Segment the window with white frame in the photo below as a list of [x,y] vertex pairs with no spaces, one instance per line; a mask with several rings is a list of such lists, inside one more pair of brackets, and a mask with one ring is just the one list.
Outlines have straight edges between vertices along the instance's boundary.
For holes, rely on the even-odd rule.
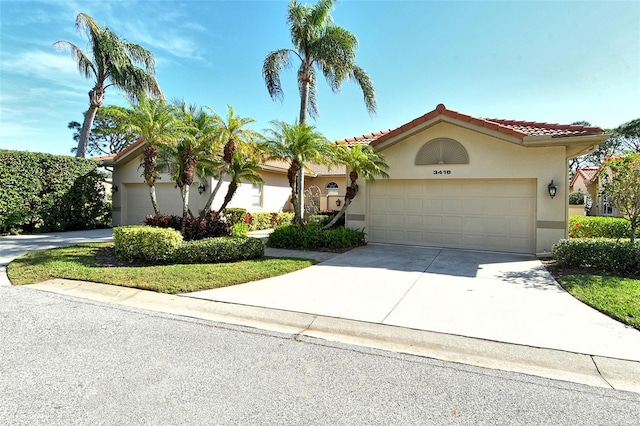
[[610,199],[608,195],[604,195],[603,197],[603,201],[602,206],[603,204],[603,210],[602,215],[613,215],[613,207],[611,203]]
[[262,207],[262,193],[263,187],[262,183],[255,183],[253,184],[252,185],[252,207]]
[[339,195],[339,188],[337,183],[333,182],[329,182],[326,186],[325,191],[326,189],[326,195]]

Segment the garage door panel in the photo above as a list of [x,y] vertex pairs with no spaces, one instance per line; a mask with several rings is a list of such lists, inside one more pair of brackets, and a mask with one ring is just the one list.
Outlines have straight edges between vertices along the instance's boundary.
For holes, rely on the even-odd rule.
[[450,247],[471,248],[530,253],[534,252],[536,193],[535,180],[393,180],[376,182],[370,189],[370,239],[374,242],[393,242]]

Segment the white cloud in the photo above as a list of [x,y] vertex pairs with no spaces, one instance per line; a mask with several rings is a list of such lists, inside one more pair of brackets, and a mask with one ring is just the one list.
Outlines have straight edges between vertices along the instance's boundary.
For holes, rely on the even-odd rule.
[[69,53],[51,53],[39,50],[32,50],[23,52],[13,57],[4,57],[2,61],[2,67],[3,73],[16,74],[51,81],[73,88],[78,88],[80,83],[84,79],[79,73],[76,65]]

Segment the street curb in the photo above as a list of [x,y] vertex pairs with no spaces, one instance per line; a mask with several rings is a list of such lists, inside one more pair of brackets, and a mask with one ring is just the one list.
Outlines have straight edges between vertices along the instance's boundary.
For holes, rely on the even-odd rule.
[[102,302],[223,323],[250,327],[290,335],[297,338],[301,336],[413,355],[428,357],[444,361],[519,373],[599,387],[640,393],[640,363],[636,362],[549,349],[538,348],[433,332],[294,312],[226,303],[158,293],[136,289],[89,282],[55,279],[46,282],[24,286],[30,288]]

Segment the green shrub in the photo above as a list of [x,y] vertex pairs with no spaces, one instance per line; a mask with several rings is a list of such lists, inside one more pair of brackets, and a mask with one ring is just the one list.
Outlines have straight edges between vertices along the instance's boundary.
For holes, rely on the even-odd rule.
[[141,261],[151,263],[165,263],[170,262],[173,258],[175,250],[179,248],[183,242],[182,235],[176,230],[169,228],[162,228],[147,226],[134,225],[114,228],[113,235],[116,257],[119,259],[127,261]]
[[362,245],[366,244],[364,231],[344,228],[338,228],[325,231],[319,226],[315,225],[307,225],[304,229],[296,225],[285,225],[276,228],[269,236],[267,246],[277,248],[295,249],[316,250],[340,250]]
[[619,218],[600,216],[570,216],[569,221],[569,234],[570,238],[630,238],[630,226],[629,221],[623,218]]
[[251,221],[250,228],[252,231],[257,230],[269,229],[273,227],[272,218],[274,213],[268,212],[255,212],[251,214]]
[[[201,220],[197,217],[186,217],[183,237],[185,241],[199,240],[200,239],[218,237],[231,235],[232,227],[228,225],[226,221],[219,218],[216,212],[211,211]],[[171,228],[182,232],[182,226],[183,220],[182,216],[172,215],[160,215],[156,216],[152,215],[147,215],[143,221],[144,225],[166,228]]]
[[581,205],[585,204],[585,194],[583,191],[579,190],[577,191],[571,192],[569,195],[569,204],[572,205]]
[[228,225],[232,226],[237,223],[246,223],[247,219],[247,210],[243,208],[226,208],[222,211],[222,215],[226,218]]
[[232,226],[232,229],[231,236],[236,237],[245,237],[248,235],[249,229],[249,225],[245,223],[237,223]]
[[43,232],[80,230],[109,226],[111,219],[111,209],[105,198],[104,182],[106,175],[98,170],[99,163],[91,159],[27,152],[0,150],[0,227],[0,233],[12,230],[36,231]]
[[562,240],[553,246],[552,253],[557,262],[561,265],[575,267],[589,267],[598,269],[617,274],[631,276],[640,276],[640,245],[631,243],[627,240],[619,240],[599,238],[576,238]]
[[279,213],[274,213],[274,218],[272,222],[273,227],[281,225],[285,225],[290,224],[293,222],[294,217],[294,213],[290,212],[277,212]]
[[246,237],[222,237],[218,238],[209,238],[201,240],[186,242],[176,249],[172,260],[176,263],[188,264],[205,263],[214,263],[233,262],[242,260],[255,259],[264,256],[264,244],[259,239]]
[[326,215],[310,215],[307,221],[307,224],[312,225],[320,226],[321,227],[325,226],[331,219],[333,217]]

